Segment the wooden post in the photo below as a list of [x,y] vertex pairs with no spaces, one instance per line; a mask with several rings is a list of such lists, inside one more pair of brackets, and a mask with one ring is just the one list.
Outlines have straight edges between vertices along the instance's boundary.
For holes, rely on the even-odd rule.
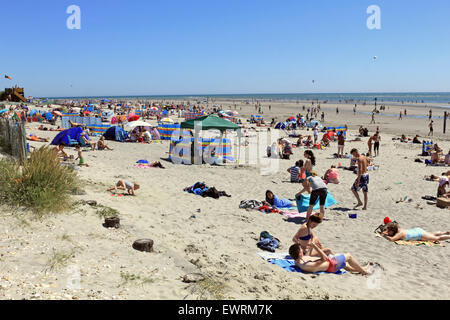
[[446,131],[446,123],[447,117],[447,113],[445,110],[444,115],[444,121],[443,132],[445,135]]

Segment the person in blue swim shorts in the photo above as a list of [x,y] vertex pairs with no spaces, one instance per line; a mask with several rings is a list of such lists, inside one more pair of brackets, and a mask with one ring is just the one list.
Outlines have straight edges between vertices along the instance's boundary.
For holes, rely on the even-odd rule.
[[358,149],[352,149],[351,152],[352,155],[357,162],[358,168],[358,176],[356,180],[352,186],[351,189],[356,198],[358,202],[354,208],[355,209],[358,207],[363,205],[363,203],[360,198],[358,192],[362,189],[364,197],[364,204],[362,210],[367,210],[368,196],[368,191],[369,177],[367,169],[368,164],[367,158],[359,153]]
[[448,240],[450,239],[450,231],[444,232],[432,232],[434,233],[427,232],[421,228],[405,229],[400,228],[398,223],[394,222],[386,224],[386,230],[382,234],[382,236],[391,241],[405,240],[406,241],[432,241],[434,242]]

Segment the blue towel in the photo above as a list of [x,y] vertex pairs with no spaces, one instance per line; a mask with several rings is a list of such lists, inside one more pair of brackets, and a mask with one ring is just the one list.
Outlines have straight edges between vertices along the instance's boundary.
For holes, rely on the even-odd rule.
[[285,208],[291,208],[292,203],[293,202],[287,199],[283,199],[278,197],[274,195],[273,204],[273,206],[280,209]]
[[[286,270],[286,271],[291,272],[308,273],[303,271],[300,268],[295,265],[295,261],[292,259],[269,259],[268,262],[275,265],[279,266]],[[346,272],[344,271],[339,271],[333,274],[335,274],[340,275]],[[317,272],[314,274],[319,274],[326,273],[328,272]]]
[[[310,199],[310,195],[304,195],[302,194],[300,199],[296,199],[298,211],[300,213],[305,212],[308,210]],[[327,208],[333,205],[338,203],[328,191],[326,200],[325,204],[325,208]],[[320,206],[319,199],[317,199],[317,201],[314,207],[313,206],[313,210],[319,210]]]

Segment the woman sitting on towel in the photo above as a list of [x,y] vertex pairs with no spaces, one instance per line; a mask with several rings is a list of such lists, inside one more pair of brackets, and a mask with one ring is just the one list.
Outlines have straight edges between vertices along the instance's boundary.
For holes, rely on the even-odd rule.
[[296,207],[296,203],[291,201],[292,200],[278,198],[278,197],[273,194],[274,193],[267,189],[266,194],[266,200],[262,202],[264,203],[262,204],[267,205],[280,209],[287,208]]
[[296,199],[299,200],[302,193],[306,191],[311,194],[310,199],[306,220],[308,221],[311,215],[313,209],[318,199],[320,204],[320,213],[319,218],[323,219],[325,212],[325,208],[324,208],[328,192],[327,186],[320,176],[319,178],[316,173],[312,170],[311,176],[306,178],[303,182],[303,188],[300,192],[296,194]]
[[[299,244],[302,249],[304,254],[305,254],[309,251],[312,241],[328,255],[333,254],[330,248],[323,248],[321,243],[312,230],[319,225],[323,221],[318,216],[312,215],[307,223],[304,223],[293,237],[293,242]],[[317,251],[313,249],[311,255],[315,256],[319,255]]]
[[433,242],[446,240],[450,240],[450,231],[444,232],[436,232],[430,233],[425,231],[421,228],[415,228],[406,230],[400,228],[398,223],[394,222],[391,222],[386,225],[386,231],[382,232],[382,236],[391,241],[405,240],[406,241],[433,241]]

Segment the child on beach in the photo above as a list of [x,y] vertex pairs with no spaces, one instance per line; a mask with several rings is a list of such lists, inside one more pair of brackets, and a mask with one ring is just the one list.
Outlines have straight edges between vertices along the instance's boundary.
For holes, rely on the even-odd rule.
[[305,177],[306,177],[303,168],[303,164],[304,164],[303,160],[298,160],[300,161],[296,161],[295,165],[287,170],[290,174],[290,182],[295,183],[302,182]]
[[128,194],[135,196],[135,191],[139,189],[140,187],[140,185],[136,183],[132,183],[126,180],[119,180],[115,186],[108,189],[106,190],[108,191],[112,191],[113,189],[116,193],[118,189],[123,190],[127,190]]
[[81,166],[84,166],[89,167],[89,165],[85,163],[85,160],[82,154],[81,147],[81,145],[77,145],[76,148],[77,154],[78,152],[78,157],[74,160],[79,160],[79,164],[77,165]]

